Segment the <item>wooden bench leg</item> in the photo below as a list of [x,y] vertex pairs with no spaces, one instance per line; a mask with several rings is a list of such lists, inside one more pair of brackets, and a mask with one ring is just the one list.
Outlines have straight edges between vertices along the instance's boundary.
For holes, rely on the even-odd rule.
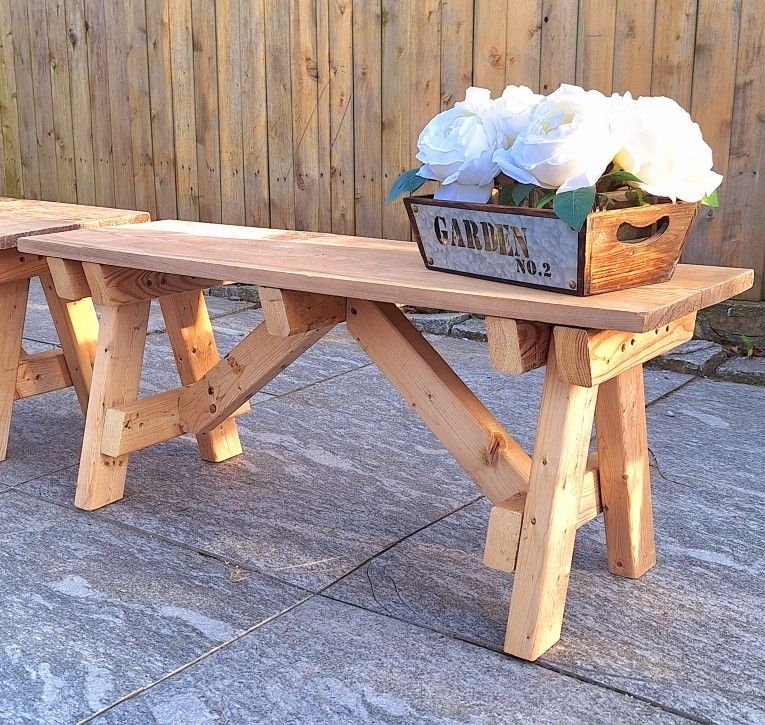
[[563,382],[559,376],[552,341],[543,389],[539,421],[523,518],[516,570],[505,642],[505,652],[529,660],[535,660],[559,639],[561,630],[577,524],[578,513],[593,421],[597,387],[585,388]]
[[149,299],[118,306],[105,306],[103,310],[96,354],[75,502],[76,507],[92,510],[123,498],[128,456],[110,457],[101,453],[105,417],[107,409],[136,400],[139,388],[150,306]]
[[5,460],[7,455],[8,443],[21,351],[24,323],[28,297],[29,279],[23,279],[0,285],[0,461]]
[[[192,291],[160,298],[160,303],[177,366],[182,386],[192,384],[209,372],[220,360],[202,290]],[[213,462],[220,462],[241,454],[242,450],[235,419],[229,418],[212,430],[196,435],[202,459]]]
[[41,274],[40,278],[48,305],[70,373],[73,385],[84,413],[87,411],[89,393],[91,385],[98,333],[98,321],[92,300],[88,297],[74,301],[66,301],[60,298],[56,291],[51,274]]
[[637,365],[600,385],[595,414],[599,456],[600,480],[608,556],[608,571],[621,576],[637,579],[656,563],[654,537],[643,375],[642,365]]

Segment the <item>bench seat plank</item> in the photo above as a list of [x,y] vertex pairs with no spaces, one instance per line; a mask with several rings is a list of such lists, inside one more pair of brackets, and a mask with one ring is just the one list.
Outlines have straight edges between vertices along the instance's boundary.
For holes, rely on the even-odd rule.
[[428,270],[423,264],[416,245],[370,238],[177,221],[167,221],[99,229],[65,232],[26,237],[19,241],[19,249],[28,253],[173,274],[217,278],[275,288],[403,304],[578,327],[636,332],[644,332],[745,291],[753,284],[753,271],[695,265],[679,265],[672,281],[588,297],[577,297]]
[[19,237],[30,234],[42,234],[52,232],[149,221],[149,214],[145,212],[35,200],[28,200],[0,197],[0,250],[14,248]]

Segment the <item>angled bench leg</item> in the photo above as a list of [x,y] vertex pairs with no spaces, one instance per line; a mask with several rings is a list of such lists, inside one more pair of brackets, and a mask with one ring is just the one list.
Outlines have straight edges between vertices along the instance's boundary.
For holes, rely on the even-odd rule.
[[87,411],[89,393],[91,385],[98,333],[98,321],[92,300],[88,297],[74,301],[68,301],[61,299],[56,291],[52,276],[47,273],[39,275],[48,306],[63,352],[79,402],[84,412]]
[[[160,298],[160,304],[179,373],[181,384],[188,385],[197,381],[212,369],[220,359],[202,290],[194,290],[188,292]],[[241,454],[242,450],[235,419],[229,418],[212,430],[196,435],[202,459],[213,462],[220,462]]]
[[139,388],[150,306],[149,299],[122,305],[107,305],[103,309],[95,361],[75,502],[76,507],[91,510],[123,498],[128,459],[127,455],[112,458],[101,454],[105,417],[108,409],[136,400]]
[[21,347],[29,288],[29,279],[22,279],[0,285],[0,462],[7,457],[8,442],[20,359],[22,351]]
[[608,555],[608,569],[614,574],[637,579],[656,563],[652,509],[643,373],[642,365],[637,365],[600,385],[595,414],[595,421],[598,443],[601,491]]
[[535,660],[560,638],[579,509],[598,387],[585,388],[564,382],[559,376],[553,341],[551,343],[543,389],[539,421],[523,518],[516,570],[505,642],[505,652],[529,660]]

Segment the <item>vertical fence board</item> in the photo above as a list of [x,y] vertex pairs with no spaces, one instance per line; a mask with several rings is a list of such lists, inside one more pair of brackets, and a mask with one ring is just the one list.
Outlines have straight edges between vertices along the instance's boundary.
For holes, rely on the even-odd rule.
[[49,52],[49,66],[54,126],[54,139],[56,154],[57,193],[55,199],[75,204],[77,200],[76,176],[69,58],[64,0],[46,0],[47,41]]
[[170,17],[171,70],[176,168],[177,200],[179,218],[187,220],[199,220],[198,167],[197,162],[193,48],[191,0],[171,0]]
[[455,102],[464,98],[465,91],[472,84],[474,43],[473,32],[473,0],[450,0],[441,5],[440,93],[441,99],[441,111],[451,108]]
[[[412,43],[410,32],[417,38],[421,37],[419,28],[413,27],[409,0],[382,0],[382,76],[384,80],[382,86],[382,193],[386,196],[394,180],[405,170],[416,165],[411,148],[409,111],[414,97],[410,97],[410,78],[414,71],[411,53]],[[389,238],[409,239],[409,223],[402,202],[382,205],[382,235]]]
[[353,0],[329,0],[329,54],[330,72],[329,76],[330,110],[330,183],[332,218],[332,231],[336,233],[355,234],[354,94],[353,43]]
[[217,63],[218,75],[218,104],[220,111],[220,154],[222,222],[232,224],[245,224],[244,176],[243,171],[243,142],[240,47],[240,0],[217,0],[216,10]]
[[250,0],[241,4],[241,28],[240,45],[242,92],[243,164],[245,203],[245,224],[266,227],[270,225],[268,147],[268,108],[266,92],[265,19],[264,0]]
[[112,142],[115,203],[122,208],[136,208],[136,202],[131,125],[131,119],[128,62],[127,14],[130,8],[124,3],[105,3],[106,41],[109,79],[109,102],[111,114],[111,136]]
[[381,178],[382,173],[381,132],[382,111],[381,106],[382,89],[381,62],[381,8],[377,0],[354,0],[353,19],[354,114],[355,142],[355,198],[356,234],[379,237],[382,233],[381,206],[383,202]]
[[[473,83],[478,86],[489,88],[494,96],[501,93],[505,86],[505,70],[507,51],[508,0],[475,0],[473,59]],[[510,7],[514,2],[510,0]]]
[[657,0],[655,9],[654,44],[651,83],[651,94],[671,97],[688,110],[690,109],[694,59],[694,49],[696,26],[697,0]]
[[315,2],[311,0],[290,0],[291,58],[291,77],[293,152],[293,167],[295,218],[295,228],[303,230],[317,230],[319,223],[319,182],[318,75],[318,62],[316,36],[316,21]]
[[639,3],[629,0],[618,0],[616,8],[613,73],[613,91],[621,93],[628,91],[635,97],[650,95],[651,87],[654,29],[655,15],[655,0],[643,0]]
[[[725,174],[728,164],[735,85],[735,62],[720,60],[736,58],[740,15],[740,0],[699,0],[693,75],[693,88],[691,102],[691,115],[701,128],[705,139],[712,149],[715,169]],[[724,256],[723,243],[723,210],[706,208],[699,215],[684,251],[683,258],[687,262],[713,264],[721,262]],[[718,192],[721,200],[725,205],[727,189],[727,176]]]
[[156,200],[154,162],[152,136],[150,92],[148,58],[148,39],[144,0],[132,1],[125,4],[125,32],[127,44],[127,63],[130,131],[136,207],[149,213],[156,218]]
[[50,65],[50,53],[48,44],[46,10],[44,2],[33,2],[28,5],[28,17],[31,47],[31,65],[34,111],[36,127],[36,138],[40,171],[40,192],[43,199],[56,200],[58,193],[57,166],[57,156]]
[[576,78],[578,84],[588,89],[596,89],[608,95],[611,94],[613,82],[614,46],[616,7],[614,0],[581,0],[579,9]]
[[525,85],[538,92],[540,81],[542,8],[542,0],[518,0],[508,4],[507,31],[507,57],[505,71],[505,83],[515,85]]
[[24,191],[23,187],[21,149],[17,100],[16,77],[15,72],[12,24],[9,4],[11,0],[0,0],[0,126],[2,130],[3,182],[3,193],[12,196],[22,196]]
[[318,0],[317,5],[317,76],[318,87],[317,106],[318,142],[318,225],[319,231],[331,231],[332,225],[331,194],[331,141],[330,70],[330,55],[329,26],[330,20],[328,0]]
[[110,84],[108,68],[107,33],[104,5],[100,0],[85,0],[84,5],[86,32],[84,36],[88,57],[89,91],[91,114],[91,127],[93,151],[95,194],[97,205],[114,206],[115,202],[111,121],[111,112],[109,103],[110,91]]
[[221,219],[221,185],[218,89],[216,23],[216,5],[208,0],[192,0],[193,65],[198,183],[199,216],[201,221],[219,223]]
[[156,200],[156,214],[158,218],[174,218],[177,214],[177,197],[173,126],[173,111],[169,5],[168,0],[146,0],[146,11],[149,79],[155,196]]
[[759,0],[743,0],[736,68],[735,90],[726,191],[720,211],[724,217],[723,264],[755,268],[756,277],[755,286],[743,296],[749,299],[759,299],[761,294],[765,294],[763,275],[765,267],[765,237],[762,232],[765,227],[765,211],[763,204],[765,197],[765,86],[762,75],[765,61],[765,14]]
[[291,53],[289,4],[285,2],[266,2],[266,83],[268,102],[269,130],[269,142],[268,146],[271,225],[276,228],[295,228],[295,203],[293,173],[293,142],[292,95],[290,65]]
[[540,80],[540,92],[546,94],[556,90],[561,83],[574,83],[576,76],[576,67],[578,24],[578,7],[577,0],[544,0],[542,11]]
[[67,49],[70,75],[70,85],[72,116],[72,133],[77,199],[79,203],[92,205],[97,203],[93,151],[93,125],[90,98],[90,87],[91,81],[89,73],[84,0],[64,0]]

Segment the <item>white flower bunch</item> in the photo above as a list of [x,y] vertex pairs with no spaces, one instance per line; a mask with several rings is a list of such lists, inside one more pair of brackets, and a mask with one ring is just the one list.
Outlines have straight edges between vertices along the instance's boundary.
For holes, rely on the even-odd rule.
[[616,188],[631,190],[635,203],[644,203],[645,194],[677,200],[716,205],[716,190],[723,178],[712,170],[712,153],[689,114],[674,101],[664,97],[633,98],[629,93],[607,97],[599,92],[565,84],[546,97],[536,94],[525,86],[508,86],[500,97],[492,100],[489,89],[470,87],[464,100],[433,118],[419,135],[417,159],[423,164],[417,171],[406,172],[394,185],[389,198],[417,189],[427,178],[441,183],[434,196],[438,199],[485,203],[490,199],[501,171],[510,180],[512,202],[519,205],[536,190],[536,206],[551,204],[557,213],[573,226],[580,225],[595,203],[596,193],[612,192]]

